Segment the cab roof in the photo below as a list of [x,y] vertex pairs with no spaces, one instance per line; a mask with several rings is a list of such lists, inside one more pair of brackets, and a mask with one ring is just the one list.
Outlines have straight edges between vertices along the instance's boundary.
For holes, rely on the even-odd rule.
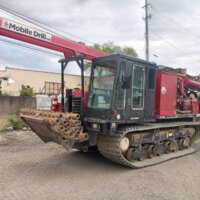
[[156,63],[146,61],[142,59],[136,58],[129,56],[128,56],[121,54],[112,54],[114,55],[110,55],[102,57],[95,58],[93,61],[96,63],[97,62],[104,62],[112,60],[117,60],[119,61],[123,59],[132,61],[139,64],[148,65],[150,67],[157,68],[157,67]]

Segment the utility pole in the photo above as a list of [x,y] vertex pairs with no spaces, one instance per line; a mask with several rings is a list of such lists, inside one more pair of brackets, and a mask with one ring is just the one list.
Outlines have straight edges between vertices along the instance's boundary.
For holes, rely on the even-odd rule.
[[145,5],[141,8],[145,8],[145,19],[144,17],[145,23],[145,52],[146,60],[149,61],[149,19],[151,18],[151,14],[150,16],[148,12],[148,7],[150,4],[149,5],[148,0],[145,0]]

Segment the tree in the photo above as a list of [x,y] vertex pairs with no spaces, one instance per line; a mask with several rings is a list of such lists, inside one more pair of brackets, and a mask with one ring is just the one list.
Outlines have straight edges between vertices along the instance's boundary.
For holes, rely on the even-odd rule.
[[20,96],[35,96],[35,94],[33,90],[33,88],[32,88],[28,85],[26,86],[22,85],[22,89],[20,91]]
[[[102,45],[98,44],[95,44],[92,46],[91,47],[97,50],[99,50],[105,52],[109,54],[115,54],[119,53],[125,55],[133,57],[137,57],[138,56],[137,53],[134,48],[128,46],[124,46],[122,47],[118,45],[116,45],[111,41],[107,42]],[[85,64],[85,71],[89,71],[91,66],[91,63],[87,62]]]
[[105,52],[109,54],[113,54],[120,53],[124,55],[132,56],[133,57],[137,57],[137,53],[136,53],[135,49],[134,49],[131,47],[126,46],[122,47],[118,45],[115,45],[113,42],[109,41],[109,42],[102,44],[104,45],[94,44],[92,47],[92,48]]

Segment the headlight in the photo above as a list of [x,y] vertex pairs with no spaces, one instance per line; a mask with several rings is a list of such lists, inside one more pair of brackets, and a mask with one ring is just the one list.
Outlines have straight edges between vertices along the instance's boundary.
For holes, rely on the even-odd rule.
[[116,123],[111,123],[111,127],[112,129],[116,129]]
[[93,129],[99,129],[99,124],[93,123],[92,126]]

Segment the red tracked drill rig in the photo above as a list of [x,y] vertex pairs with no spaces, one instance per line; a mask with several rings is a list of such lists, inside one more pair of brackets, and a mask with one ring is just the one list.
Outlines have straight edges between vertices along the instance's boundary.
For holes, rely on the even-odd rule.
[[[0,35],[8,37],[58,51],[63,52],[66,58],[60,60],[61,66],[62,98],[62,112],[50,112],[38,110],[23,109],[21,115],[22,118],[41,139],[45,142],[55,142],[62,145],[69,150],[73,148],[86,151],[97,147],[100,153],[107,158],[120,164],[133,168],[140,168],[158,164],[168,160],[187,155],[193,153],[199,149],[200,143],[200,103],[198,95],[200,91],[200,83],[193,77],[187,76],[184,70],[178,70],[166,67],[158,66],[154,63],[122,55],[107,55],[103,52],[97,51],[82,44],[58,37],[30,27],[5,19],[0,19]],[[64,101],[64,71],[69,61],[76,61],[81,69],[82,86],[81,107],[80,115],[73,112],[65,112]],[[87,59],[92,60],[92,69],[88,94],[88,98],[84,100],[84,92],[83,59]],[[74,102],[72,97],[72,107]],[[85,101],[85,110],[83,105]]]

